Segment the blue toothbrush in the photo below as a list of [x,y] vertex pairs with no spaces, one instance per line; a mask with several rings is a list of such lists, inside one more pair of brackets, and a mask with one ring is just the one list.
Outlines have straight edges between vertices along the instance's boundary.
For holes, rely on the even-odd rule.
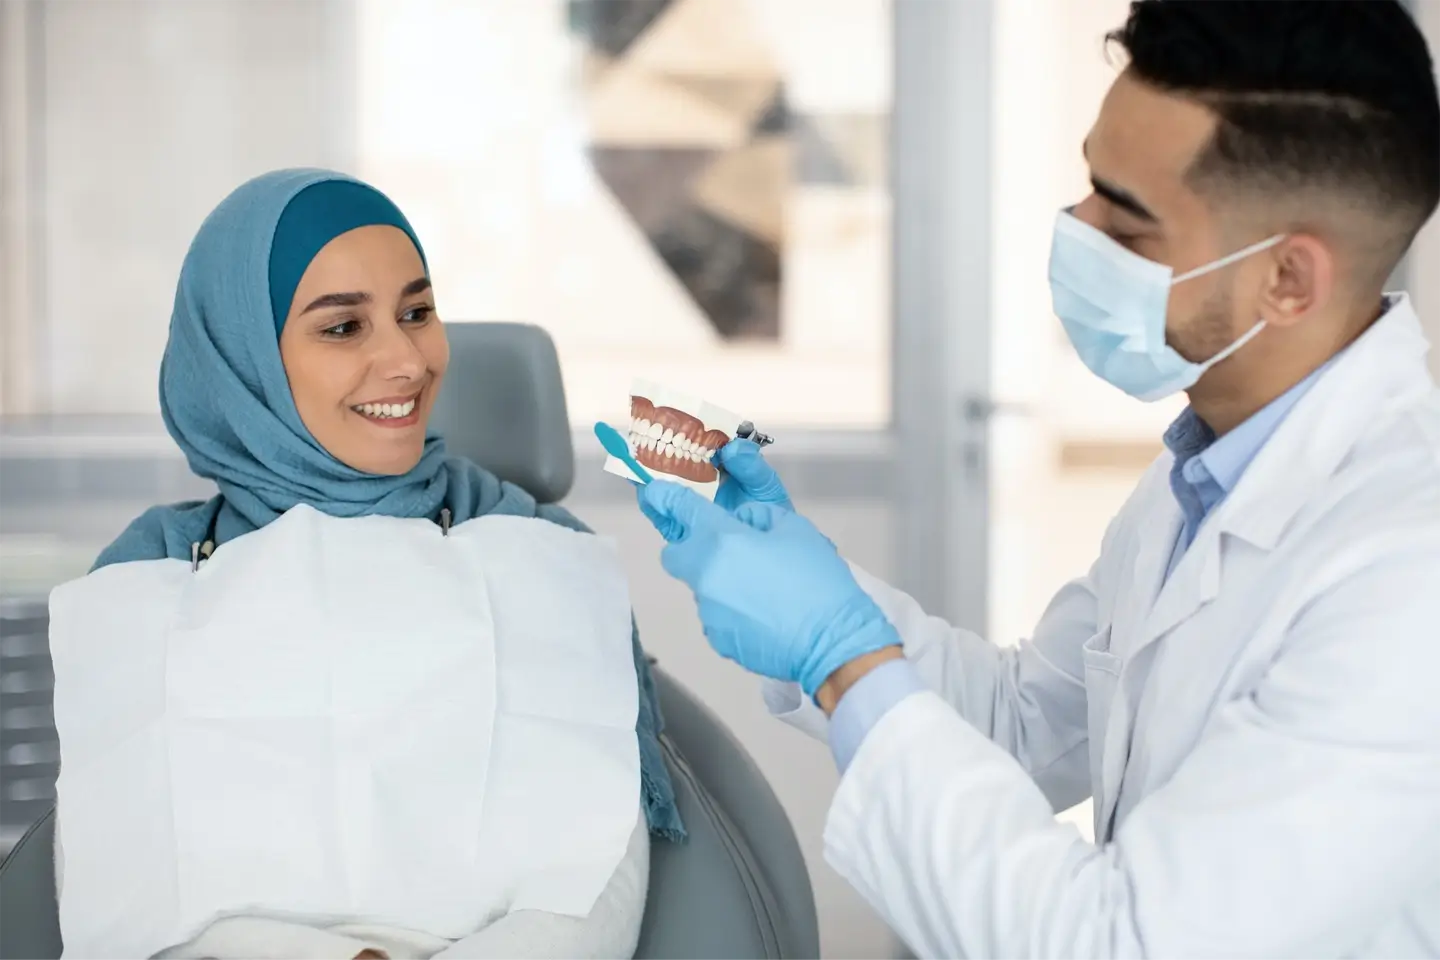
[[594,433],[608,453],[625,464],[643,484],[648,484],[654,479],[650,473],[636,461],[624,436],[608,424],[598,421],[594,426]]

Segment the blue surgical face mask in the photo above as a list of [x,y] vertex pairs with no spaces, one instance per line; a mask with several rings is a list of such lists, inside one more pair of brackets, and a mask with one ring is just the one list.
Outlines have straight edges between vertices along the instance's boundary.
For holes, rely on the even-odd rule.
[[1063,210],[1056,221],[1049,271],[1054,310],[1083,362],[1096,375],[1141,401],[1157,401],[1192,386],[1208,370],[1241,348],[1262,330],[1266,321],[1260,320],[1243,335],[1213,357],[1199,364],[1187,360],[1167,344],[1165,327],[1171,286],[1222,268],[1280,243],[1285,236],[1276,236],[1176,277],[1171,268],[1140,256]]

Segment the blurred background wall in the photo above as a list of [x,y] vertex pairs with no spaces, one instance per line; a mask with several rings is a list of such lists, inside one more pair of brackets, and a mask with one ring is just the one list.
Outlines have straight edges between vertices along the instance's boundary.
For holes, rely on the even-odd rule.
[[[1054,211],[1087,192],[1080,144],[1114,72],[1101,38],[1125,17],[1119,0],[0,0],[0,626],[1,825],[6,842],[48,803],[56,758],[47,728],[44,639],[21,628],[51,585],[84,572],[96,552],[147,505],[210,493],[188,470],[157,418],[156,375],[180,261],[201,218],[242,179],[278,166],[329,165],[371,179],[408,212],[430,255],[441,314],[449,321],[524,320],[547,327],[560,349],[581,463],[569,508],[621,544],[646,647],[729,722],[773,782],[797,828],[813,871],[827,957],[898,956],[895,938],[821,860],[820,833],[835,775],[827,750],[766,718],[753,681],[707,649],[686,593],[658,569],[656,539],[621,484],[602,473],[584,429],[593,419],[622,416],[631,377],[685,385],[780,436],[772,455],[802,506],[854,561],[912,591],[931,609],[1007,643],[1027,634],[1054,590],[1089,564],[1106,523],[1152,456],[1179,403],[1134,405],[1084,372],[1050,312],[1045,266]],[[1440,226],[1431,224],[1407,271],[1423,313],[1440,322]],[[1418,0],[1419,13],[1440,48],[1440,0]],[[1088,833],[1084,807],[1064,815]]]

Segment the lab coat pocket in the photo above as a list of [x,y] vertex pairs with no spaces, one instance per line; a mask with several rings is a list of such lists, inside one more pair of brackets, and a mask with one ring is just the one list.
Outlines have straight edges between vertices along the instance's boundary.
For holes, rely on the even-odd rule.
[[1092,791],[1097,811],[1101,806],[1103,759],[1107,728],[1118,687],[1123,662],[1121,658],[1110,652],[1111,628],[1107,627],[1084,643],[1082,648],[1087,702],[1087,722]]

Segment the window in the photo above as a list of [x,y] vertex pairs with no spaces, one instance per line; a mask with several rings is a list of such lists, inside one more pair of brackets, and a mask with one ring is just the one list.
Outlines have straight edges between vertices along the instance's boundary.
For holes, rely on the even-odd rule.
[[442,314],[452,320],[520,320],[539,324],[553,334],[561,354],[572,418],[581,423],[621,413],[632,377],[677,384],[765,423],[874,427],[889,422],[890,206],[886,167],[891,78],[889,0],[438,0],[411,4],[363,0],[359,17],[358,172],[389,191],[411,216],[431,258]]

